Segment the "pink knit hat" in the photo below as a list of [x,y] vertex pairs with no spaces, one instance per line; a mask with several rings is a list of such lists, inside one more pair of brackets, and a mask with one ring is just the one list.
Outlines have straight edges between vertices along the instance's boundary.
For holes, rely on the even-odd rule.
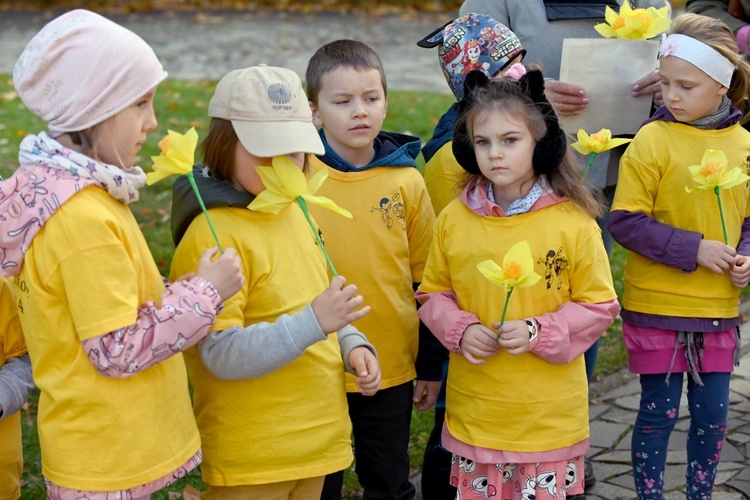
[[14,85],[21,99],[29,110],[47,122],[50,133],[54,136],[69,132],[85,130],[120,112],[159,84],[167,75],[151,47],[135,33],[95,13],[85,10],[75,10],[62,15],[48,23],[29,42],[16,63],[13,73]]

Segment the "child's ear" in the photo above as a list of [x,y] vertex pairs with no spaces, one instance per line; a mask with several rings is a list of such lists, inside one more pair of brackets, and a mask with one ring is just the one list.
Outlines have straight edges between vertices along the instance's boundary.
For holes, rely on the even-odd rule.
[[385,102],[384,113],[384,117],[387,116],[388,104],[388,99],[386,95],[385,97]]
[[309,104],[312,111],[312,116],[313,124],[317,127],[322,127],[323,125],[323,121],[318,109],[315,104],[311,101],[309,101]]

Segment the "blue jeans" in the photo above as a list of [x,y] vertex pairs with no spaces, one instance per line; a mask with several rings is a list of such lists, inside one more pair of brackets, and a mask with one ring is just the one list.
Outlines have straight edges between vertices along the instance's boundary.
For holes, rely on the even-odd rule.
[[[668,386],[665,380],[665,374],[641,375],[640,380],[642,390],[639,410],[632,436],[631,452],[636,491],[639,499],[663,499],[664,474],[669,437],[677,421],[683,382],[683,372],[670,375]],[[688,374],[688,405],[691,417],[687,443],[686,496],[688,500],[710,498],[714,483],[727,426],[730,373],[700,373],[705,387],[699,388]]]

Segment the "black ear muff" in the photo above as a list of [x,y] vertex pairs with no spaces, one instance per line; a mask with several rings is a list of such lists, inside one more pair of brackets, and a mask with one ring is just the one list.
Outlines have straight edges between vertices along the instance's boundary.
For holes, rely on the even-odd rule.
[[452,148],[454,156],[461,167],[468,172],[472,174],[479,174],[480,170],[475,156],[474,149],[469,136],[464,117],[465,113],[469,110],[474,101],[474,92],[478,89],[485,87],[490,84],[490,78],[482,71],[475,70],[467,74],[464,84],[464,97],[458,102],[457,109],[457,113],[454,128],[454,134]]
[[531,99],[543,115],[547,131],[544,137],[538,141],[533,154],[532,164],[536,174],[549,174],[560,166],[567,150],[567,140],[565,132],[561,129],[555,112],[545,95],[544,79],[542,73],[538,70],[530,70],[519,79],[519,83],[527,96]]

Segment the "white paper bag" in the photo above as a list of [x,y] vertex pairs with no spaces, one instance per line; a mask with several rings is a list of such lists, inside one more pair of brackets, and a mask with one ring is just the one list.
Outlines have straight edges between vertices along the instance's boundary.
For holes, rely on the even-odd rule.
[[580,86],[585,89],[589,102],[585,110],[575,117],[561,117],[561,124],[566,132],[574,134],[581,128],[590,133],[594,133],[603,128],[609,128],[613,134],[635,134],[643,121],[649,117],[653,94],[636,97],[631,96],[633,84],[656,68],[659,42],[654,40],[606,39],[564,39],[563,44],[560,75],[560,81]]

